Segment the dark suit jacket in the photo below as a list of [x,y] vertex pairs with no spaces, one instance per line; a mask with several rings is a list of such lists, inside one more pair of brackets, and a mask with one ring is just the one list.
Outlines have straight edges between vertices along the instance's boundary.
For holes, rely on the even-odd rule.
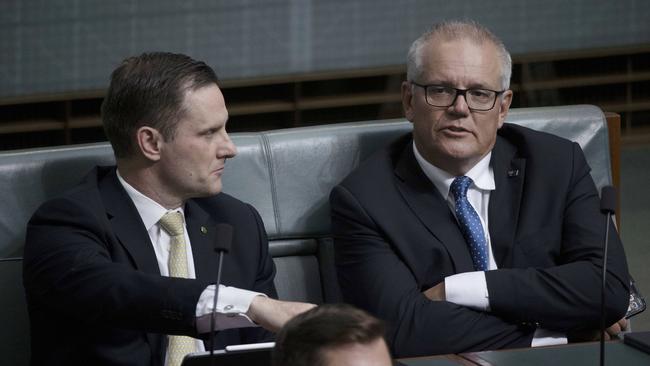
[[[81,184],[63,196],[47,202],[38,209],[28,224],[24,260],[24,280],[31,324],[32,364],[65,365],[163,365],[166,345],[165,334],[195,335],[195,310],[199,296],[208,284],[216,282],[217,256],[213,249],[217,222],[234,225],[234,236],[231,251],[224,256],[223,284],[266,293],[272,297],[277,297],[273,282],[275,268],[268,252],[268,243],[261,219],[253,208],[223,193],[213,197],[189,200],[184,209],[195,262],[196,280],[164,277],[160,275],[153,247],[135,206],[117,179],[114,168],[99,167],[92,171]],[[219,331],[217,339],[218,346],[267,340],[270,334],[259,327]],[[202,233],[201,226],[207,227],[207,234]]]
[[[529,346],[536,327],[565,332],[580,328],[595,329],[599,328],[600,273],[606,217],[599,212],[599,198],[582,151],[576,143],[518,126],[506,124],[499,130],[491,160],[497,189],[491,193],[489,207],[489,234],[498,270],[486,272],[491,312],[480,312],[448,302],[429,302],[421,293],[451,275],[474,270],[467,246],[447,202],[423,173],[414,157],[410,135],[404,137],[370,158],[333,190],[330,198],[338,275],[345,300],[366,310],[387,321],[389,344],[397,357]],[[624,253],[617,234],[612,230],[609,245],[607,293],[607,320],[609,325],[622,317],[628,305],[628,273]]]

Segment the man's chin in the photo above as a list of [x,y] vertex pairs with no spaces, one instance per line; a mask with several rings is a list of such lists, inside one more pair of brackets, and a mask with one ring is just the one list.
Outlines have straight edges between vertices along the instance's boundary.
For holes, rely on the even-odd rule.
[[220,193],[221,193],[223,186],[222,188],[222,183],[220,178],[218,181],[219,182],[214,183],[210,188],[211,188],[210,195],[216,195]]
[[207,192],[206,196],[213,196],[218,194],[221,193],[222,189],[221,185],[218,185],[218,187],[211,187],[211,190]]
[[205,187],[204,186],[202,190],[197,190],[194,195],[193,198],[207,197],[213,196],[219,194],[222,190],[222,185],[220,181],[218,183],[214,183],[209,186]]
[[470,148],[471,142],[461,141],[447,141],[447,142],[440,151],[442,155],[449,159],[460,160],[467,159],[477,154],[475,150]]

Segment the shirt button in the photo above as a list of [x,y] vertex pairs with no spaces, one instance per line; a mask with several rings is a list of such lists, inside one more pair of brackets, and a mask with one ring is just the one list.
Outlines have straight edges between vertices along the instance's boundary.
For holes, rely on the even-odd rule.
[[224,310],[227,311],[231,310],[235,307],[232,305],[228,305],[224,307]]

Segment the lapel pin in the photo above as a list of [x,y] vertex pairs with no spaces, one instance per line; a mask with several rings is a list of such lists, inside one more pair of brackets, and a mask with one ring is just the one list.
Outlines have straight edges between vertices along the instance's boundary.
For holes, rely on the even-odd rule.
[[206,227],[205,226],[201,226],[200,230],[203,234],[207,234],[208,231]]
[[517,169],[512,169],[507,172],[508,177],[514,177],[518,176],[519,172],[519,170]]

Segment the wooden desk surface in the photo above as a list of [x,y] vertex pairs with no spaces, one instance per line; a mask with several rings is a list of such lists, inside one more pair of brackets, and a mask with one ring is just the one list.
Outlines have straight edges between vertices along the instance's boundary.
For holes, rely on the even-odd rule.
[[[535,366],[591,366],[599,364],[599,342],[589,342],[558,346],[514,349],[468,353],[461,354],[399,359],[400,363],[407,366],[512,366],[516,365]],[[605,347],[605,364],[613,366],[618,365],[650,365],[650,355],[642,352],[619,341],[608,341]]]

